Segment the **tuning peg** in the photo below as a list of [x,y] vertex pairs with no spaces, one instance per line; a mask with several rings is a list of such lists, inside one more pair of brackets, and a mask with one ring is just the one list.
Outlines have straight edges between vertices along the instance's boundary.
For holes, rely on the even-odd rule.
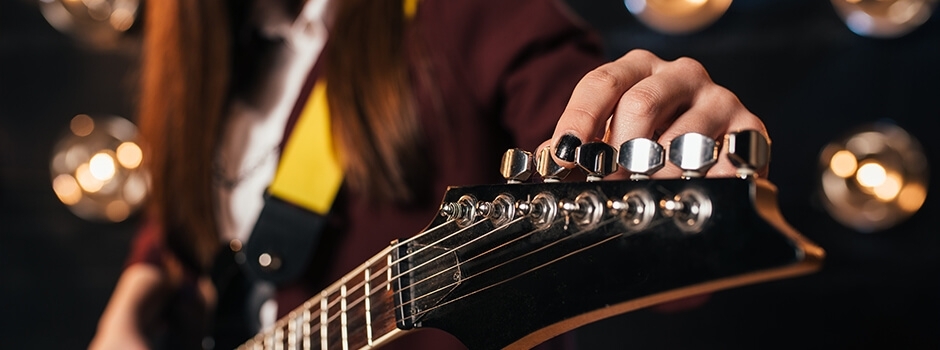
[[519,183],[525,181],[530,177],[534,170],[533,161],[533,157],[531,153],[517,148],[513,148],[506,151],[503,156],[500,169],[502,176],[506,179],[508,183]]
[[644,138],[635,138],[622,144],[618,156],[618,162],[620,166],[631,172],[631,179],[636,180],[641,180],[646,179],[664,166],[664,151],[661,145],[652,140]]
[[544,182],[557,182],[565,178],[570,173],[570,169],[562,167],[555,162],[552,156],[550,147],[543,147],[537,154],[535,162],[536,164],[536,170],[540,175]]
[[759,132],[755,130],[742,130],[744,131],[733,132],[726,135],[725,140],[728,147],[728,158],[737,169],[737,175],[743,178],[751,176],[759,169],[765,167],[769,163],[770,153],[770,145],[768,140]]
[[605,176],[616,171],[618,166],[616,162],[616,150],[608,144],[601,142],[592,142],[581,145],[575,150],[575,162],[587,172],[587,181],[596,181],[600,180]]
[[669,160],[683,170],[682,178],[691,178],[703,176],[707,171],[717,160],[717,153],[718,149],[715,140],[704,135],[696,133],[687,133],[677,137],[670,142],[669,149]]

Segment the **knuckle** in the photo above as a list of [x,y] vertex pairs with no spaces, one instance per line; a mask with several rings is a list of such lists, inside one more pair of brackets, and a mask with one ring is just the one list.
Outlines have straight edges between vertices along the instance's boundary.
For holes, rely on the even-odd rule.
[[585,83],[599,89],[620,89],[623,83],[619,81],[609,65],[603,65],[587,73],[584,78]]
[[697,60],[687,57],[681,57],[671,62],[674,67],[685,75],[703,81],[711,81],[711,80],[704,66]]
[[737,96],[728,89],[718,85],[712,86],[709,96],[711,100],[720,108],[727,110],[736,110],[741,107],[743,107]]
[[662,96],[660,92],[652,88],[648,87],[635,86],[624,94],[620,102],[622,112],[635,117],[652,117],[658,114],[660,111]]
[[643,49],[632,49],[623,57],[634,60],[653,61],[661,61],[661,59],[650,51]]

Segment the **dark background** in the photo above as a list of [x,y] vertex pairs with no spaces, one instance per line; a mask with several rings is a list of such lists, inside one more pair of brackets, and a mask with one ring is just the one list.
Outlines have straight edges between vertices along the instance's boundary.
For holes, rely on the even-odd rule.
[[[780,203],[784,216],[802,233],[828,250],[824,268],[817,274],[718,292],[702,308],[671,314],[642,310],[582,328],[576,335],[583,348],[940,348],[940,232],[934,227],[938,196],[930,191],[924,207],[909,220],[884,232],[863,235],[833,221],[814,199],[817,157],[822,146],[859,124],[890,119],[920,140],[934,169],[930,182],[936,187],[940,154],[934,119],[940,116],[940,23],[937,15],[912,33],[896,39],[871,39],[850,32],[826,0],[737,0],[717,23],[692,35],[662,35],[641,25],[617,0],[571,1],[572,6],[603,33],[612,59],[633,48],[645,48],[667,59],[690,55],[703,63],[715,81],[734,91],[751,111],[763,118],[774,140],[771,179],[780,189]],[[31,0],[1,0],[0,5],[0,340],[0,348],[84,348],[91,338],[99,316],[118,277],[137,218],[117,224],[89,223],[74,216],[57,200],[51,189],[48,163],[54,143],[76,113],[114,114],[132,118],[137,44],[133,34],[114,49],[95,49],[51,28]]]

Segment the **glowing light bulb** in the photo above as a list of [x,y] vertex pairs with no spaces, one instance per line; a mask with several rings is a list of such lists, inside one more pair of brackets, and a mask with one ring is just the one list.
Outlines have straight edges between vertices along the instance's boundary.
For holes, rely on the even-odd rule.
[[66,174],[60,174],[53,179],[53,189],[60,201],[67,205],[73,205],[79,202],[82,198],[82,191],[76,179],[70,175]]
[[890,201],[897,197],[901,190],[903,183],[903,179],[897,174],[887,174],[884,182],[874,187],[873,192],[877,198],[883,201]]
[[92,174],[90,167],[88,163],[84,163],[77,168],[75,172],[75,178],[77,179],[78,183],[83,190],[90,193],[94,193],[99,191],[105,183]]
[[852,152],[846,150],[842,150],[835,153],[830,160],[830,167],[834,174],[843,178],[847,178],[855,174],[857,167],[857,160],[855,156]]
[[710,25],[719,19],[728,9],[733,0],[624,0],[625,7],[637,18],[652,29],[668,34],[685,34],[700,30]]
[[115,164],[113,158],[108,154],[104,152],[99,152],[93,156],[89,162],[89,173],[97,179],[103,182],[111,180],[115,174]]
[[73,133],[78,136],[86,136],[90,134],[94,129],[94,122],[92,118],[86,114],[79,114],[72,118],[70,124],[70,128]]
[[831,0],[832,5],[850,30],[859,35],[864,36],[883,38],[896,38],[907,34],[920,26],[929,19],[937,5],[938,0]]
[[116,222],[125,220],[142,206],[149,190],[149,172],[142,166],[144,153],[136,142],[137,130],[134,124],[123,118],[111,116],[92,116],[81,114],[73,118],[69,124],[69,130],[55,146],[50,164],[52,187],[58,199],[76,215],[87,220]]
[[860,232],[873,232],[887,229],[907,219],[921,208],[925,200],[929,169],[926,157],[918,141],[904,130],[894,124],[876,123],[861,126],[850,133],[830,143],[821,152],[820,194],[825,208],[835,220]]
[[868,187],[876,187],[881,185],[886,181],[887,175],[884,167],[877,163],[868,163],[861,166],[856,174],[856,180],[862,185]]
[[96,48],[107,49],[114,48],[120,42],[123,34],[131,28],[136,21],[139,11],[141,0],[42,0],[38,2],[40,11],[48,23],[54,28]]
[[117,147],[116,154],[118,161],[123,167],[130,169],[134,169],[139,166],[143,158],[142,150],[135,142],[124,142]]

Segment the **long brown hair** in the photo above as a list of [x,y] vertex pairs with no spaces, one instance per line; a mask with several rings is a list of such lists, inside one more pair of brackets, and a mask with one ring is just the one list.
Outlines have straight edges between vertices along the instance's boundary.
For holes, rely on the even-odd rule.
[[[139,123],[144,141],[149,147],[147,161],[153,177],[148,214],[162,226],[167,244],[183,262],[201,271],[209,269],[219,244],[214,212],[212,161],[216,152],[234,74],[243,74],[233,71],[233,26],[231,9],[225,0],[165,0],[147,2]],[[331,29],[324,70],[327,81],[333,133],[348,185],[354,190],[377,200],[407,202],[412,201],[420,172],[418,151],[422,149],[419,122],[415,111],[403,38],[406,32],[402,1],[344,0],[336,2],[336,26]]]
[[331,114],[332,127],[347,182],[351,187],[377,200],[407,202],[412,201],[422,173],[420,156],[423,146],[419,123],[414,106],[404,37],[407,31],[402,1],[370,0],[343,0],[336,14],[336,26],[330,33],[330,43],[326,49],[326,64],[327,91]]

